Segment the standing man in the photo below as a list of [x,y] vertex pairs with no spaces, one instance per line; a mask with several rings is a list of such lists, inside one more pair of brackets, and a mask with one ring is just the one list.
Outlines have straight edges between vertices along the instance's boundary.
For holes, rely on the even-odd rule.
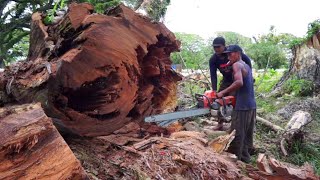
[[[232,67],[229,63],[228,65],[229,60],[228,59],[227,54],[223,53],[226,49],[225,43],[225,39],[222,37],[218,37],[213,40],[213,43],[214,53],[212,56],[209,61],[210,73],[212,86],[212,90],[217,91],[217,68],[223,76],[223,78],[220,84],[219,92],[223,90],[231,85],[233,81],[232,72]],[[247,56],[241,51],[241,58],[251,69],[251,62],[248,56]],[[213,129],[216,130],[222,130],[223,126],[223,123],[224,119],[220,118],[218,120],[218,125]],[[229,92],[229,93],[225,95],[234,95],[234,92]]]
[[231,92],[236,92],[236,103],[235,108],[232,114],[231,120],[231,130],[235,129],[236,131],[235,139],[231,143],[228,151],[237,155],[238,159],[247,163],[250,161],[250,155],[248,150],[253,144],[253,137],[254,127],[256,119],[256,103],[254,95],[253,79],[252,75],[252,71],[250,67],[241,59],[241,55],[242,49],[237,45],[229,45],[224,53],[226,53],[231,63],[233,72],[233,83],[228,87],[216,94],[218,97],[222,97]]

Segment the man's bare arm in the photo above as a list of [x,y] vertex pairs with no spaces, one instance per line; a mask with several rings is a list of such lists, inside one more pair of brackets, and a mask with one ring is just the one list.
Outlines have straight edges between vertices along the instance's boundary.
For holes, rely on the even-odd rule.
[[243,86],[243,77],[241,69],[243,65],[238,62],[237,62],[232,65],[232,66],[234,74],[234,82],[227,88],[217,94],[218,97],[222,97],[226,94],[236,90]]

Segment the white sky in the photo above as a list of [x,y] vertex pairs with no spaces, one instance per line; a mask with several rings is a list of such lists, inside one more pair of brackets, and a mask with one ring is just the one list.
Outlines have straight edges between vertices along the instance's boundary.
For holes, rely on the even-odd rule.
[[209,37],[214,36],[214,32],[221,31],[233,31],[249,37],[260,34],[267,33],[271,25],[275,25],[277,33],[290,33],[301,38],[306,34],[308,23],[320,18],[320,0],[238,0],[171,0],[171,3],[168,8],[164,23],[172,32],[183,32],[187,33],[198,34],[204,37]]

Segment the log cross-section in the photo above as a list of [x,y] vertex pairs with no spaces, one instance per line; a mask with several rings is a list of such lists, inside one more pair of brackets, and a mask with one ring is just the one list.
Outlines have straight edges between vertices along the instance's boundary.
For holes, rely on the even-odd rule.
[[[121,5],[110,11],[106,15],[93,13],[93,7],[87,3],[79,4],[74,3],[69,6],[68,12],[63,19],[54,25],[46,26],[42,23],[41,13],[37,13],[32,16],[31,38],[29,55],[26,61],[7,68],[4,74],[0,75],[0,87],[3,91],[0,95],[0,104],[41,102],[47,115],[54,118],[58,124],[75,133],[84,136],[92,136],[107,135],[133,121],[141,122],[144,116],[161,112],[169,106],[173,106],[176,95],[176,82],[182,78],[171,69],[170,53],[179,49],[180,42],[176,40],[174,34],[167,29],[162,23],[157,23],[134,12],[125,6]],[[5,91],[6,87],[10,87],[10,92]]]

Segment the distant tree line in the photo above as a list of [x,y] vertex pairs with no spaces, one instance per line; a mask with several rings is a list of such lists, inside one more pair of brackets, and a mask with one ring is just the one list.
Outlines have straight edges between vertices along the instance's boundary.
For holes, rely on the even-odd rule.
[[212,41],[215,37],[220,36],[225,37],[227,45],[232,44],[237,44],[241,46],[246,54],[254,61],[254,66],[259,69],[270,68],[276,69],[279,68],[287,67],[291,53],[289,43],[296,37],[290,34],[277,34],[274,26],[271,26],[270,31],[266,34],[251,38],[247,37],[235,32],[216,32],[216,36],[210,38],[206,40],[197,35],[191,34],[180,33],[176,33],[177,38],[182,42],[181,52],[173,54],[172,57],[174,63],[179,63],[183,62],[188,68],[208,67],[208,61],[212,54],[213,54]]

